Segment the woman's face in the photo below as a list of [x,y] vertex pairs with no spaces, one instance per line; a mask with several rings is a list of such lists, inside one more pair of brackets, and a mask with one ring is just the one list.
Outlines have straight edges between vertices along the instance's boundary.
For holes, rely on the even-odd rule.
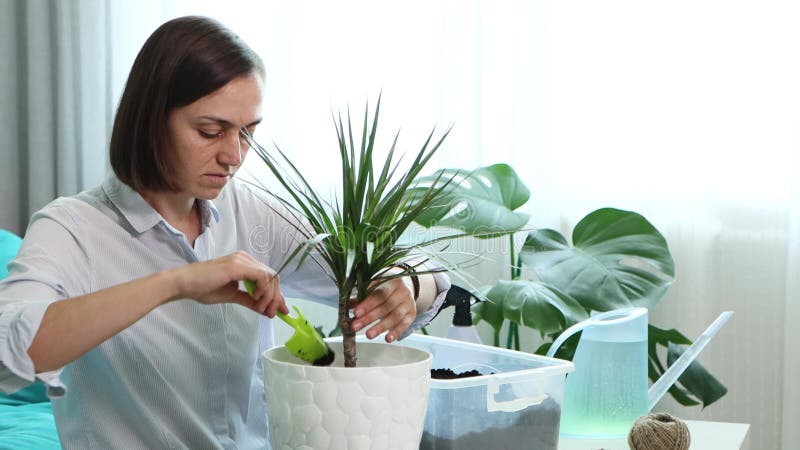
[[168,126],[175,180],[180,192],[193,198],[210,199],[216,198],[229,179],[241,165],[249,147],[240,133],[241,128],[246,128],[252,133],[262,118],[261,113],[263,81],[259,75],[255,74],[234,79],[216,91],[184,107],[176,108],[169,113]]

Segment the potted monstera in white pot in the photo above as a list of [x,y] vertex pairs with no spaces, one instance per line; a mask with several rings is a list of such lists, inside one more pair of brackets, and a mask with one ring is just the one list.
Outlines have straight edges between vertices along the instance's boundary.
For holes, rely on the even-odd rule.
[[431,270],[421,263],[399,271],[387,272],[385,268],[396,266],[427,247],[441,241],[471,234],[462,232],[401,244],[401,237],[409,225],[430,208],[448,208],[444,195],[450,181],[443,177],[422,190],[413,188],[420,172],[439,148],[448,133],[433,141],[433,131],[404,170],[394,157],[397,136],[384,161],[378,165],[373,162],[380,103],[380,97],[371,120],[367,106],[360,132],[354,137],[350,117],[335,119],[341,163],[341,199],[330,199],[318,193],[285,154],[275,147],[274,155],[245,134],[250,144],[288,194],[286,198],[273,194],[284,207],[283,213],[293,214],[296,231],[305,239],[288,258],[286,264],[293,260],[299,264],[312,259],[326,271],[338,289],[338,324],[342,333],[342,344],[331,344],[338,355],[332,366],[318,367],[299,360],[282,346],[264,353],[265,381],[271,445],[275,448],[312,448],[316,450],[334,448],[417,449],[421,436],[430,379],[430,355],[416,349],[380,343],[359,343],[357,367],[355,333],[349,311],[382,283],[408,274],[411,269],[416,275],[444,270],[443,265]]

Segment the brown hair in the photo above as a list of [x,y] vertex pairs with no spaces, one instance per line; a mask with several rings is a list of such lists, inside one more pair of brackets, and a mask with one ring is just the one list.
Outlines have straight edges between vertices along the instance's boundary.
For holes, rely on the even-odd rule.
[[167,120],[169,112],[174,108],[185,106],[219,89],[235,78],[253,73],[265,74],[263,62],[255,52],[235,34],[217,21],[206,17],[188,16],[171,20],[163,24],[149,37],[135,59],[117,110],[110,142],[110,164],[119,179],[136,190],[173,191],[178,189],[167,176],[171,156],[167,150],[168,136]]

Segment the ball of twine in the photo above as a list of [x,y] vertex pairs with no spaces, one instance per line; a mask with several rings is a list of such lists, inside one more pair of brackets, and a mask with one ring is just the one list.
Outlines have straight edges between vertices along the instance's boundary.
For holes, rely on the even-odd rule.
[[690,434],[688,428],[684,422],[666,413],[654,413],[643,416],[636,420],[629,434],[628,439],[629,446],[631,450],[688,450],[690,443]]

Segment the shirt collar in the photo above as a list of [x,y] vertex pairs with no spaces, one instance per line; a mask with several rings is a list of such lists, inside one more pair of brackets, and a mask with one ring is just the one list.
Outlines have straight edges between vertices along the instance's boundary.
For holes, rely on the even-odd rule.
[[[211,226],[214,224],[219,223],[220,219],[218,210],[216,206],[212,200],[199,199],[198,202],[200,208],[201,218],[202,223],[204,228]],[[212,224],[212,217],[214,220]]]
[[[110,200],[130,224],[138,233],[142,233],[162,222],[167,224],[163,217],[144,200],[141,195],[112,174],[104,182],[102,188]],[[201,221],[204,229],[220,221],[218,210],[213,201],[200,199],[198,202]]]

